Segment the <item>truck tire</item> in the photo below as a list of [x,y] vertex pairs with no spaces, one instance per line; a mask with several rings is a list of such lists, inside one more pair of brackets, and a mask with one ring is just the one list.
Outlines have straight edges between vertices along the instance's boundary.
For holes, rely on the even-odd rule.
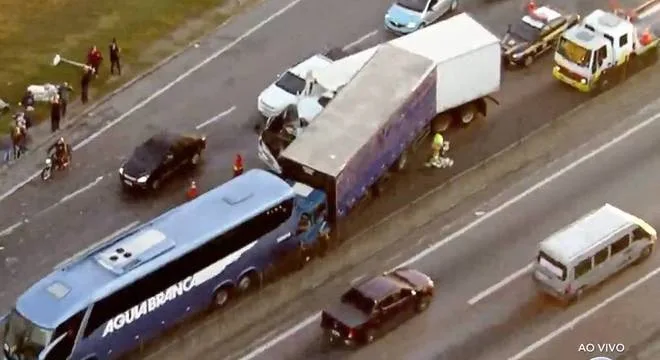
[[450,127],[453,119],[451,115],[447,113],[443,113],[438,115],[432,120],[431,125],[431,130],[433,134],[439,132],[443,132],[447,131]]
[[474,104],[470,103],[465,105],[460,108],[459,113],[460,121],[463,126],[466,126],[473,122],[476,117],[478,112],[476,107]]

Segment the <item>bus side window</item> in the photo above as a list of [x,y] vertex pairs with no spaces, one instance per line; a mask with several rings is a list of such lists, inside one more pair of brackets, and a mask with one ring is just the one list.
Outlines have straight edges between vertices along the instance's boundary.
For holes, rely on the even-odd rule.
[[633,239],[631,240],[636,241],[646,239],[650,238],[649,237],[649,236],[642,228],[638,227],[634,229],[633,234]]
[[604,262],[608,259],[609,255],[609,247],[607,247],[597,252],[594,256],[594,266],[596,266]]
[[56,339],[65,333],[67,334],[65,338],[52,349],[48,354],[46,358],[55,360],[64,359],[71,355],[76,337],[84,318],[85,310],[83,310],[73,316],[57,327],[52,339]]
[[625,236],[621,238],[615,242],[610,245],[611,249],[611,255],[614,255],[624,250],[628,247],[629,243],[629,235],[625,235]]
[[575,267],[574,271],[575,275],[575,279],[576,279],[582,276],[590,271],[592,267],[592,262],[591,258],[587,258],[582,261]]

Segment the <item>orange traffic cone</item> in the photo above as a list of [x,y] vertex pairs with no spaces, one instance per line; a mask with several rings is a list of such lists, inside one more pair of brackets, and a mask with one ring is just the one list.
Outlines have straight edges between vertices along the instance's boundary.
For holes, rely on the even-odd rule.
[[536,2],[533,0],[529,0],[527,4],[527,10],[528,14],[533,15],[537,8]]
[[235,177],[239,176],[243,173],[244,169],[243,160],[240,154],[236,154],[235,160],[233,166],[233,177]]
[[199,195],[198,192],[197,185],[196,187],[196,182],[193,180],[190,185],[186,193],[186,198],[187,196],[188,200],[191,200],[195,198]]
[[652,36],[649,29],[648,28],[644,30],[641,35],[640,40],[641,45],[645,46],[649,45],[652,41]]

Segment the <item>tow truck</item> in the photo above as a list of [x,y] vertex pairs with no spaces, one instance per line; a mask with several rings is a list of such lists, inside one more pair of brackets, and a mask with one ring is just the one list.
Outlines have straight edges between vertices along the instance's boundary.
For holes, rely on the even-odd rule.
[[630,12],[617,9],[612,11],[596,10],[589,14],[577,25],[567,30],[561,37],[554,56],[555,65],[552,73],[555,78],[585,93],[599,93],[643,69],[657,62],[660,30],[660,0],[650,0]]

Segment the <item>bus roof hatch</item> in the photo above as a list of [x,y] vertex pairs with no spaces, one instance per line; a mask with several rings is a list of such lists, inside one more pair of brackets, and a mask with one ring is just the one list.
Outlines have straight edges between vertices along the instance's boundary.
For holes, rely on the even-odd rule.
[[176,244],[169,239],[161,232],[155,229],[144,229],[146,230],[136,232],[121,240],[99,253],[96,257],[98,263],[109,270],[117,274],[121,274],[142,264],[173,248]]

